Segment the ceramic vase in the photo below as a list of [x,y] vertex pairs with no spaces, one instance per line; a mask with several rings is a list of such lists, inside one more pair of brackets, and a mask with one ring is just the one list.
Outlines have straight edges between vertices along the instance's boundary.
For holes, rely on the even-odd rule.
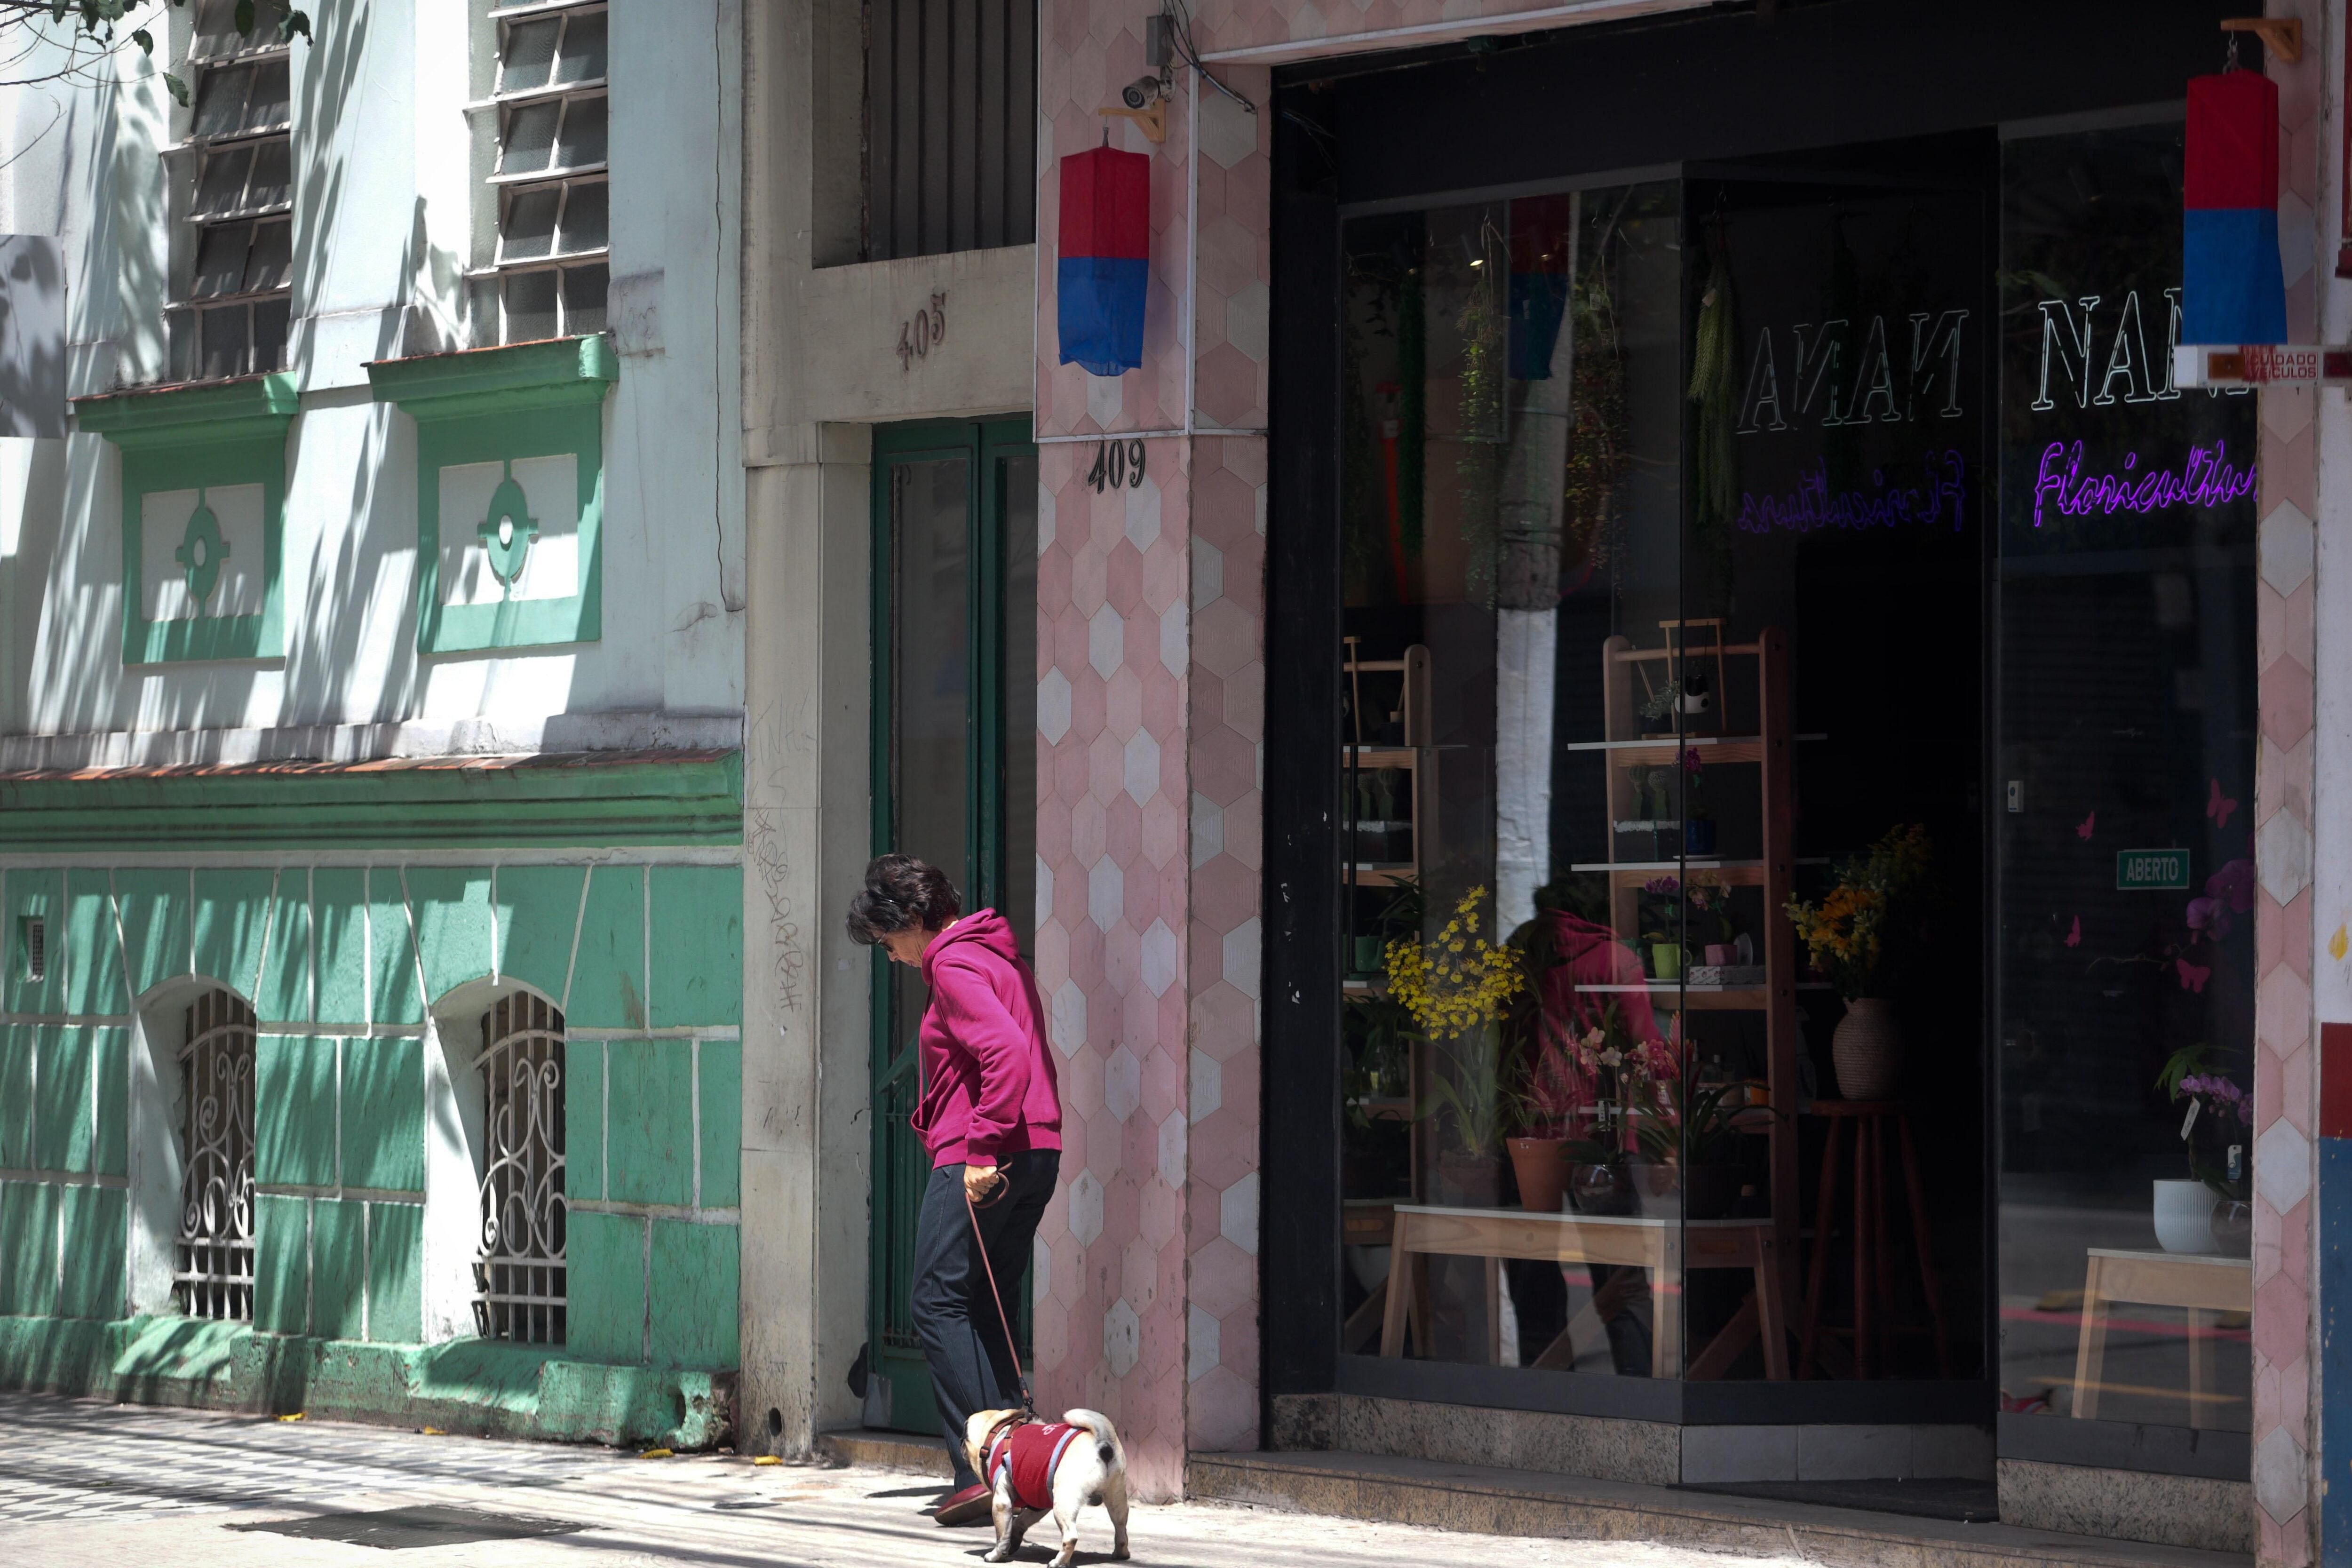
[[2215,1234],[2214,1219],[2219,1199],[2202,1182],[2192,1180],[2158,1180],[2153,1183],[2153,1221],[2159,1245],[2165,1252],[2188,1255],[2216,1255],[2222,1250]]
[[1876,1101],[1895,1099],[1901,1077],[1902,1038],[1891,1002],[1882,998],[1863,997],[1848,1001],[1846,1013],[1832,1035],[1832,1059],[1841,1097],[1849,1101]]

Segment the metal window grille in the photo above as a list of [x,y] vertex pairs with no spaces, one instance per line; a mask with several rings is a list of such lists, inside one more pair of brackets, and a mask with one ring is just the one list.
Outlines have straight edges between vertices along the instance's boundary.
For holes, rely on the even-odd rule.
[[530,1343],[564,1343],[566,1307],[564,1151],[565,1049],[562,1015],[549,1003],[528,994],[501,999],[483,1017],[484,1047],[478,1064],[484,1079],[486,1149],[481,1177],[481,1251],[476,1266],[478,1332],[482,1336]]
[[180,380],[215,379],[282,369],[286,363],[291,272],[291,207],[289,52],[276,34],[280,9],[262,0],[252,34],[235,30],[236,0],[200,0],[187,61],[193,104],[189,138],[176,150],[194,168],[187,221],[190,261],[185,296],[168,308],[173,374]]
[[469,308],[475,342],[485,346],[596,332],[605,330],[609,267],[607,12],[598,4],[502,16],[497,23],[499,56],[494,97],[499,142],[491,184],[497,201],[498,228],[492,265],[472,277]]
[[181,1210],[175,1250],[174,1289],[182,1311],[193,1317],[246,1322],[253,1316],[256,1016],[253,1008],[226,990],[205,992],[185,1012],[185,1042],[179,1055],[186,1106]]
[[866,258],[872,260],[1030,243],[1035,236],[1037,0],[866,0],[866,192],[863,240]]

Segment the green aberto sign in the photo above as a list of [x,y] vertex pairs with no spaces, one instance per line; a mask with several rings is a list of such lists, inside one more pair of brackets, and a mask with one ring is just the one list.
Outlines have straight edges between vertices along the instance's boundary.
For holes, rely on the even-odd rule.
[[[604,414],[606,395],[619,378],[619,361],[610,339],[602,334],[372,363],[367,367],[377,400],[394,403],[416,422],[418,453],[418,647],[421,653],[449,653],[596,641],[601,636]],[[571,591],[544,596],[516,596],[511,589],[541,531],[572,535],[575,574]],[[530,516],[522,508],[515,468],[548,458],[569,460],[571,483],[569,517]],[[457,584],[444,581],[451,542],[484,550],[503,593],[481,602],[457,602]],[[444,472],[499,466],[504,476],[479,515],[443,519]]]
[[[287,436],[299,405],[294,379],[284,373],[216,383],[103,395],[73,401],[79,431],[104,436],[121,451],[122,656],[127,666],[188,661],[279,658],[284,655],[282,559]],[[210,614],[221,559],[228,553],[205,493],[258,488],[260,552],[258,607],[247,614]],[[185,574],[191,615],[149,618],[147,497],[194,491],[193,507],[184,502],[172,556]]]
[[2116,884],[2117,890],[2186,890],[2191,887],[2190,853],[2187,848],[2144,848],[2117,850]]

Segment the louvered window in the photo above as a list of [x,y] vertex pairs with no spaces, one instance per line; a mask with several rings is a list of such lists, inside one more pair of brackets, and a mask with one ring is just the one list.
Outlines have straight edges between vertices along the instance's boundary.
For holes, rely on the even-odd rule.
[[200,0],[186,64],[192,100],[188,138],[178,150],[191,172],[186,285],[169,312],[173,375],[179,380],[214,379],[284,369],[290,300],[291,203],[289,50],[278,37],[278,9],[261,3],[249,34],[236,30],[236,0]]
[[601,5],[509,6],[498,13],[494,107],[498,141],[492,184],[498,232],[489,264],[472,278],[470,308],[475,342],[486,346],[602,331],[606,324],[609,216],[607,11]]

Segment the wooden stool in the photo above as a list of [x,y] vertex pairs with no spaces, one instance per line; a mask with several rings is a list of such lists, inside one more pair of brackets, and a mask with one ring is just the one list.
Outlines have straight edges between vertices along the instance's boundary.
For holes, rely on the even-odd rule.
[[[1898,1139],[1920,1280],[1926,1299],[1940,1376],[1952,1376],[1947,1329],[1932,1254],[1929,1226],[1912,1131],[1906,1110],[1898,1102],[1817,1100],[1808,1113],[1830,1120],[1815,1215],[1813,1248],[1808,1277],[1798,1376],[1813,1376],[1819,1339],[1825,1333],[1850,1332],[1853,1345],[1854,1376],[1867,1380],[1892,1360],[1894,1274],[1887,1214],[1887,1131],[1890,1123]],[[1853,1323],[1850,1329],[1822,1323],[1832,1219],[1837,1206],[1842,1142],[1851,1146],[1853,1262]]]

